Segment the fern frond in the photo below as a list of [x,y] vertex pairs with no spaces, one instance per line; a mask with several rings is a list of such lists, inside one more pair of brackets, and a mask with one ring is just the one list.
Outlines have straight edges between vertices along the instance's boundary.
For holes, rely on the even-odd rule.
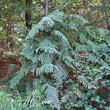
[[91,54],[88,58],[88,61],[92,61],[90,62],[94,63],[98,62],[98,60],[96,56],[92,55]]
[[84,99],[84,95],[77,87],[73,92],[80,98]]
[[45,90],[46,99],[51,102],[51,104],[54,110],[55,107],[57,110],[60,110],[60,102],[58,98],[58,92],[56,88],[46,83],[46,84],[43,85],[43,87]]
[[36,53],[40,50],[45,52],[53,54],[54,53],[61,54],[57,51],[58,47],[52,43],[50,43],[52,42],[46,39],[42,41],[38,44],[38,48],[36,49]]
[[48,16],[47,16],[43,18],[42,17],[41,24],[45,26],[45,28],[48,27],[49,28],[53,26],[54,25],[54,21]]
[[26,38],[26,39],[30,39],[28,38],[32,39],[35,35],[35,34],[39,33],[39,32],[44,30],[45,28],[42,24],[42,22],[40,22],[36,24],[31,30],[28,34]]
[[58,69],[59,70],[55,69],[52,75],[58,84],[62,84],[63,83],[63,79],[64,80],[68,77],[68,73],[66,69],[66,65],[65,67],[62,63],[58,62],[55,62],[55,64]]
[[21,78],[22,79],[24,76],[24,71],[20,70],[17,72],[16,71],[16,75],[10,82],[10,87],[12,88],[18,84]]
[[100,37],[105,37],[109,32],[109,30],[102,28],[98,28],[97,31],[100,35]]
[[17,85],[22,78],[27,75],[27,74],[30,70],[34,68],[34,66],[32,62],[31,61],[27,63],[25,62],[24,62],[21,68],[18,72],[14,73],[17,75],[10,81],[10,87],[12,88]]
[[95,44],[90,40],[89,39],[87,43],[89,47],[88,46],[88,50],[92,51],[90,50],[92,50],[93,53],[99,53],[97,52],[97,48],[96,44]]
[[87,42],[87,40],[86,35],[85,35],[81,33],[80,32],[79,39],[81,43],[83,43]]
[[39,55],[36,54],[32,56],[34,57],[31,59],[33,63],[38,63],[39,61]]
[[109,66],[103,59],[99,59],[99,63],[105,67],[109,67]]
[[34,50],[33,47],[27,44],[26,45],[23,49],[21,53],[21,55],[22,55],[28,59],[32,59],[33,57]]
[[74,31],[72,30],[78,31],[76,23],[75,23],[71,20],[70,22],[64,23],[63,22],[63,26],[69,28],[67,29]]
[[81,75],[77,77],[78,79],[83,85],[89,89],[93,88],[97,88],[96,87],[93,83],[91,83],[83,76]]
[[58,10],[55,11],[48,16],[55,21],[62,23],[63,23],[64,18],[65,20],[66,15],[62,12],[61,12]]
[[30,91],[29,97],[28,95],[24,103],[25,107],[26,105],[26,110],[34,110],[38,109],[39,110],[43,110],[43,106],[42,108],[44,101],[44,97],[43,97],[38,89],[33,90],[31,93]]
[[84,24],[82,25],[89,23],[88,21],[81,16],[76,14],[74,14],[73,17],[77,20],[81,22],[81,24]]
[[66,37],[66,36],[63,35],[60,31],[56,30],[55,30],[51,33],[56,36],[57,36],[63,41],[65,42],[63,43],[68,43],[68,41]]
[[42,65],[44,64],[48,64],[52,62],[54,58],[53,54],[42,52],[39,56],[39,58],[38,58]]
[[58,71],[60,70],[54,65],[50,63],[49,64],[45,64],[40,67],[36,69],[36,75],[40,75],[42,73],[47,73],[48,74],[54,72],[54,68],[55,69]]
[[62,24],[65,30],[66,28],[68,31],[72,30],[70,31],[75,31],[73,30],[78,31],[77,25],[78,27],[77,23],[76,23],[71,19],[73,19],[72,16],[68,15],[67,15],[65,19],[67,20],[64,20],[64,22]]
[[72,57],[68,56],[64,56],[64,58],[63,59],[66,64],[70,67],[74,69],[77,67],[80,67],[81,65],[81,64],[73,60]]

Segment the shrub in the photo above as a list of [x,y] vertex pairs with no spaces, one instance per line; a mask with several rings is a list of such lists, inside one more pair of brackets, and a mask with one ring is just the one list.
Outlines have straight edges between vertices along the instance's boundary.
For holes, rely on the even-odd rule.
[[[10,84],[12,88],[16,86],[28,73],[32,72],[36,76],[33,80],[32,88],[34,92],[36,92],[36,88],[39,84],[41,88],[37,88],[38,92],[41,89],[44,99],[48,102],[49,101],[49,105],[45,106],[47,110],[52,109],[63,110],[67,109],[72,110],[84,109],[89,110],[95,110],[99,108],[103,108],[106,106],[105,99],[101,99],[101,97],[98,93],[99,88],[103,87],[107,88],[109,85],[108,79],[105,82],[104,77],[109,74],[109,42],[106,30],[102,29],[94,29],[89,26],[85,26],[88,24],[88,21],[78,15],[67,15],[57,10],[47,16],[42,18],[40,22],[36,24],[26,37],[24,47],[22,50],[21,55],[23,56],[22,61],[22,65],[21,69],[17,72],[15,77],[11,80]],[[33,103],[37,103],[42,107],[42,101],[39,104],[36,100],[34,101],[32,100]],[[73,39],[72,45],[71,46],[68,39]],[[70,35],[75,36],[74,39]],[[35,85],[34,82],[38,82]]]
[[[0,110],[22,110],[22,100],[18,92],[15,92],[14,96],[13,94],[10,94],[3,91],[0,91]],[[15,96],[15,94],[16,94],[16,95]]]

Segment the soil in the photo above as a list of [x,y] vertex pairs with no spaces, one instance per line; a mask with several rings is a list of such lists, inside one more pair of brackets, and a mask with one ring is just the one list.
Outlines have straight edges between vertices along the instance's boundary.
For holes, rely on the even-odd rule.
[[[19,70],[21,64],[19,59],[18,58],[16,59],[5,59],[4,57],[0,57],[0,80],[4,78],[9,76],[11,71],[11,73],[14,73]],[[9,72],[10,64],[15,64],[16,66],[12,69],[14,70],[10,71]]]
[[[5,51],[1,57],[0,55],[0,80],[6,77],[9,77],[10,74],[13,74],[19,70],[21,66],[21,58],[14,58],[14,56],[17,56],[9,51],[6,52]],[[35,76],[30,70],[29,74],[26,75],[26,77],[36,78],[36,74]],[[6,55],[13,55],[13,57],[11,58],[5,58]],[[11,71],[10,70],[10,65],[14,65],[14,69],[13,67]]]

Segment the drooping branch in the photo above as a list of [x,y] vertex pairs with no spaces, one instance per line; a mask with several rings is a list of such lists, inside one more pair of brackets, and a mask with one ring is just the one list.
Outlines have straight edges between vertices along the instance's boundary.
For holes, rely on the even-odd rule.
[[47,0],[45,0],[45,15],[48,16],[49,6],[49,1]]

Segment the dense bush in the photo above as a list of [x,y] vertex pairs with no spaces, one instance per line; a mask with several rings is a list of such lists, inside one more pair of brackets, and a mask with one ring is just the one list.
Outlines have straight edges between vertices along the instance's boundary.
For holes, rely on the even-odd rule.
[[101,29],[94,28],[88,25],[90,23],[79,15],[67,15],[57,10],[47,16],[42,18],[40,22],[36,24],[26,37],[25,40],[24,47],[21,52],[22,58],[22,65],[21,69],[17,72],[15,77],[11,80],[10,84],[11,88],[13,88],[21,83],[24,78],[28,74],[32,73],[35,78],[29,78],[25,83],[25,88],[27,100],[24,104],[29,110],[36,110],[36,108],[48,110],[56,109],[59,110],[90,110],[107,109],[109,101],[108,99],[110,90],[109,89],[110,86],[109,81],[110,67],[109,69],[110,57],[109,53],[110,49],[109,41],[110,42],[108,35],[109,34],[107,30],[101,28]]
[[[13,93],[7,93],[5,89],[5,91],[1,90],[3,91],[0,91],[0,110],[22,110],[22,100],[20,94],[16,91],[15,91],[13,96]],[[9,92],[9,91],[8,90],[8,92]],[[11,92],[12,92],[12,91],[11,90]]]

